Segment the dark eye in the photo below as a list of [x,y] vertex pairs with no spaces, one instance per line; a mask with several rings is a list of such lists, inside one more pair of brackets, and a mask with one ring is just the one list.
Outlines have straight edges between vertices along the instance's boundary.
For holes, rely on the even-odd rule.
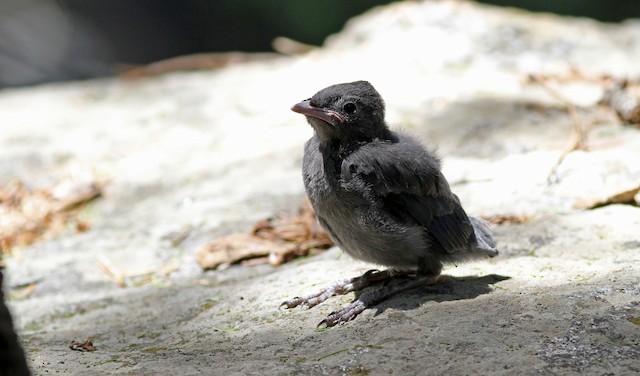
[[345,113],[350,114],[354,114],[357,110],[357,105],[352,102],[348,102],[343,105],[343,109]]

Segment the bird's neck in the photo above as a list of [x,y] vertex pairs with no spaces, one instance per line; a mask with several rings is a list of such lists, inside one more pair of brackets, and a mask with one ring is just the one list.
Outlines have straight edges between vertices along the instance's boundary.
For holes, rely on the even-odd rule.
[[392,142],[397,142],[397,136],[385,126],[377,136],[368,136],[355,134],[340,138],[324,138],[317,134],[316,135],[319,141],[320,151],[326,159],[332,159],[337,161],[341,161],[362,146],[376,140],[382,140]]

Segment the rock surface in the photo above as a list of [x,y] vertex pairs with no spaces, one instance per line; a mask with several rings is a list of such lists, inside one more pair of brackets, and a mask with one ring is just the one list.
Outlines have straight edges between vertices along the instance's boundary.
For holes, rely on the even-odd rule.
[[[8,303],[34,374],[452,374],[632,374],[640,371],[640,207],[627,204],[585,205],[640,186],[640,130],[619,125],[609,109],[598,105],[604,94],[601,76],[640,78],[640,22],[632,21],[617,25],[496,8],[455,1],[405,2],[377,9],[351,21],[322,48],[302,56],[240,65],[210,72],[177,73],[131,81],[109,79],[0,91],[0,184],[17,178],[34,187],[51,184],[68,175],[80,179],[96,175],[108,181],[102,197],[83,209],[79,217],[92,224],[89,232],[65,234],[16,251],[6,261]],[[445,269],[438,294],[419,289],[399,295],[365,312],[354,321],[325,331],[314,327],[326,315],[354,297],[336,297],[311,310],[277,310],[281,301],[337,279],[360,274],[373,266],[350,260],[337,249],[276,268],[263,265],[201,272],[193,256],[212,237],[249,229],[252,223],[279,211],[294,211],[304,197],[300,173],[302,145],[312,132],[301,117],[289,111],[291,105],[332,83],[369,79],[387,101],[389,123],[417,134],[444,157],[445,173],[469,213],[515,222],[495,227],[501,255],[494,259]],[[550,171],[570,141],[576,120],[569,115],[573,108],[587,137],[587,150],[570,151],[550,176]],[[92,339],[96,352],[70,351],[69,342]],[[118,272],[128,287],[117,287],[99,264]],[[544,84],[532,82],[530,76],[545,77]],[[178,243],[171,241],[180,233],[187,237]]]

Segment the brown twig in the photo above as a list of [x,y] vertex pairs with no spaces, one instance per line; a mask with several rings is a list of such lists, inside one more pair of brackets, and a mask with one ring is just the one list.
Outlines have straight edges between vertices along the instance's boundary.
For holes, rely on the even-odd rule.
[[576,150],[581,150],[586,149],[587,137],[587,133],[578,113],[577,106],[573,104],[569,101],[556,90],[547,84],[545,79],[541,76],[530,74],[528,78],[530,82],[538,84],[543,89],[554,99],[561,103],[565,108],[571,119],[572,126],[572,130],[569,143],[562,152],[550,170],[547,176],[547,182],[550,184],[558,180],[557,175],[557,170],[568,154]]
[[136,79],[164,74],[179,71],[210,70],[223,68],[231,65],[257,61],[271,61],[281,56],[275,53],[253,53],[235,52],[208,53],[203,53],[179,56],[162,60],[141,66],[120,66],[121,77],[128,79]]

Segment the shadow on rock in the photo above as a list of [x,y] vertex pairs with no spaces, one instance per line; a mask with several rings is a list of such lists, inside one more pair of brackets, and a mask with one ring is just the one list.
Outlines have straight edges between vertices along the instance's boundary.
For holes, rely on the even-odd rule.
[[[409,310],[417,308],[428,301],[433,301],[438,302],[473,299],[481,295],[489,293],[493,291],[492,285],[512,278],[510,277],[493,274],[479,277],[475,276],[457,277],[445,275],[441,276],[436,284],[427,286],[414,288],[400,293],[372,307],[376,309],[376,316],[382,313],[389,308],[405,310]],[[362,292],[359,292],[356,296],[357,299]],[[373,289],[381,287],[377,284]]]

